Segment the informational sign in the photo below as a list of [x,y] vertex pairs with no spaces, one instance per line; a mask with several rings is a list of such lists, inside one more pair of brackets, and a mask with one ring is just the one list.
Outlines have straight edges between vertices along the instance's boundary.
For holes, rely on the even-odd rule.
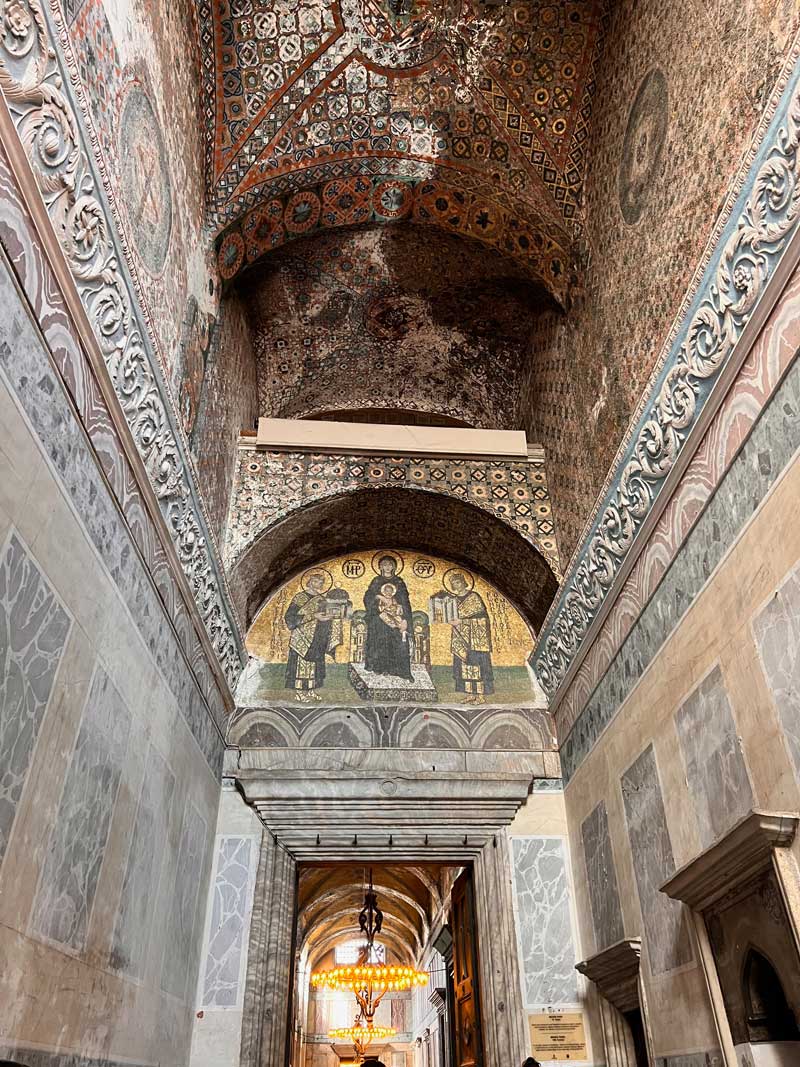
[[528,1016],[533,1057],[543,1062],[552,1061],[570,1061],[577,1062],[586,1061],[588,1057],[583,1014],[578,1013],[549,1013],[531,1014]]

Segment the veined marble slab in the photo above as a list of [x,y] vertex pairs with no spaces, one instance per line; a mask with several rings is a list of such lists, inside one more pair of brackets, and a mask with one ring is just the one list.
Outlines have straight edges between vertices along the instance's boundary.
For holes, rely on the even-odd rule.
[[67,772],[59,808],[54,823],[33,909],[32,930],[40,936],[78,951],[84,948],[126,753],[131,723],[131,714],[103,668],[97,665],[82,716],[80,728]]
[[4,857],[19,801],[26,782],[29,767],[70,629],[71,620],[17,534],[11,533],[0,558],[0,865]]

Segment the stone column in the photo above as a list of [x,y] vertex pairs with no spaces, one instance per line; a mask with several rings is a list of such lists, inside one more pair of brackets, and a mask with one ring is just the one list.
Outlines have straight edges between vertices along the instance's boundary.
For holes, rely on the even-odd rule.
[[296,863],[292,856],[265,830],[262,835],[261,849],[256,881],[250,933],[240,1060],[241,1067],[284,1067],[288,1037],[290,992],[292,987],[292,966],[294,950],[294,914],[296,879]]
[[481,851],[474,863],[474,880],[481,992],[482,1025],[485,1065],[521,1064],[527,1055],[526,1018],[522,995],[512,896],[512,872],[508,834],[504,828]]

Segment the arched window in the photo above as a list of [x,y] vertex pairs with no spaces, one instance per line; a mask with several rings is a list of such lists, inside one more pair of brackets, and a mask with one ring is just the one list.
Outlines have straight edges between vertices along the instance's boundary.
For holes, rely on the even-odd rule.
[[749,1040],[753,1042],[800,1040],[800,1030],[794,1015],[787,1001],[781,981],[774,967],[764,955],[754,948],[750,948],[745,959],[742,981]]

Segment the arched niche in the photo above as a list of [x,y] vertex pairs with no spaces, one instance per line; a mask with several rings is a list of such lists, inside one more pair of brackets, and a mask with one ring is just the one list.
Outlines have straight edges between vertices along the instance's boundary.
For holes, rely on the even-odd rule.
[[534,633],[538,633],[559,586],[552,569],[537,548],[501,520],[469,502],[422,489],[381,488],[366,487],[316,501],[298,509],[258,536],[232,564],[229,577],[232,593],[245,627],[249,628],[262,605],[281,584],[320,561],[358,550],[388,546],[400,546],[447,559],[466,567],[489,582],[518,609]]

